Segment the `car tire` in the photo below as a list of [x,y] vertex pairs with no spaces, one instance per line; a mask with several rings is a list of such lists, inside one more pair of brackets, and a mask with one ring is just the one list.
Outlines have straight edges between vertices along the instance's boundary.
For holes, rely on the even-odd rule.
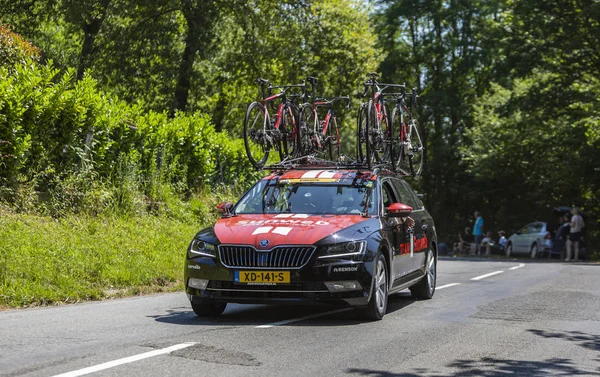
[[378,254],[375,261],[375,267],[372,292],[370,299],[366,307],[360,309],[362,317],[368,320],[376,321],[377,320],[381,320],[387,311],[388,293],[388,277],[385,259],[382,254]]
[[512,243],[508,243],[506,247],[506,252],[505,250],[506,256],[507,257],[511,257],[513,252],[513,247]]
[[530,252],[530,257],[533,259],[535,259],[537,256],[538,258],[539,248],[537,244],[538,243],[534,243],[531,247]]
[[197,316],[204,317],[215,317],[221,315],[224,311],[227,305],[226,303],[214,303],[210,301],[212,300],[206,299],[202,299],[195,302],[191,302],[192,309]]
[[422,300],[431,299],[434,295],[436,284],[436,266],[437,262],[433,250],[430,248],[427,253],[427,257],[425,267],[425,276],[417,283],[410,288],[411,294],[415,299]]

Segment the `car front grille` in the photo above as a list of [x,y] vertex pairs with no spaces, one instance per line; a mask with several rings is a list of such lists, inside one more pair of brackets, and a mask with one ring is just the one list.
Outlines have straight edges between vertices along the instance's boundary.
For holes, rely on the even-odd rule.
[[296,269],[301,268],[307,264],[314,253],[315,247],[309,246],[282,246],[276,247],[268,251],[258,251],[254,247],[250,246],[219,245],[219,251],[220,259],[223,265],[227,267],[240,268],[261,268],[265,269],[284,268],[289,268]]

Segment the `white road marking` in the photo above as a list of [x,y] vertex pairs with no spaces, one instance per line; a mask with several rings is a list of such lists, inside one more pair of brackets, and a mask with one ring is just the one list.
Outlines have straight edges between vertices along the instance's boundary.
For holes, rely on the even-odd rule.
[[53,377],[73,377],[80,376],[96,372],[114,367],[125,364],[160,355],[170,353],[174,351],[189,347],[195,344],[195,342],[188,342],[179,344],[169,347],[148,352],[124,358],[115,360],[108,362],[62,374],[56,375]]
[[436,287],[436,290],[442,289],[458,285],[460,285],[460,283],[449,283],[451,284],[447,284],[442,286]]
[[477,280],[480,280],[485,278],[499,274],[505,272],[501,270],[499,271],[497,271],[490,273],[482,275],[472,278],[470,279],[475,281]]
[[256,326],[256,328],[269,328],[283,325],[291,323],[324,316],[347,311],[352,310],[352,308],[343,308],[341,309],[335,310],[322,313],[315,314],[297,318],[286,320],[276,322],[264,325]]
[[525,266],[525,264],[521,263],[517,266],[515,266],[508,269],[511,270],[515,270],[521,268]]

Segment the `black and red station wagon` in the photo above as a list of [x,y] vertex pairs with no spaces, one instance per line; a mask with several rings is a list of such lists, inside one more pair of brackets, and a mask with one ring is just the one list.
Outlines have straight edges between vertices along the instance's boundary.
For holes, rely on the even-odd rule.
[[291,170],[273,172],[256,183],[236,204],[223,203],[218,207],[223,216],[214,226],[201,230],[194,238],[189,246],[185,263],[185,287],[194,312],[200,316],[220,315],[228,303],[322,303],[357,307],[367,319],[379,320],[386,314],[388,295],[408,288],[416,299],[431,299],[434,293],[436,282],[437,240],[434,222],[419,198],[405,181],[392,171],[376,169],[336,169],[301,167]]

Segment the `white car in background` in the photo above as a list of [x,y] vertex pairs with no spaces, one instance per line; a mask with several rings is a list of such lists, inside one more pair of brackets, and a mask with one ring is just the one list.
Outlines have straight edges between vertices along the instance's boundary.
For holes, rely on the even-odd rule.
[[506,248],[506,256],[519,255],[528,254],[531,258],[535,258],[541,255],[544,250],[548,250],[552,248],[552,234],[547,227],[547,223],[543,222],[534,222],[529,224],[528,224],[509,237]]

